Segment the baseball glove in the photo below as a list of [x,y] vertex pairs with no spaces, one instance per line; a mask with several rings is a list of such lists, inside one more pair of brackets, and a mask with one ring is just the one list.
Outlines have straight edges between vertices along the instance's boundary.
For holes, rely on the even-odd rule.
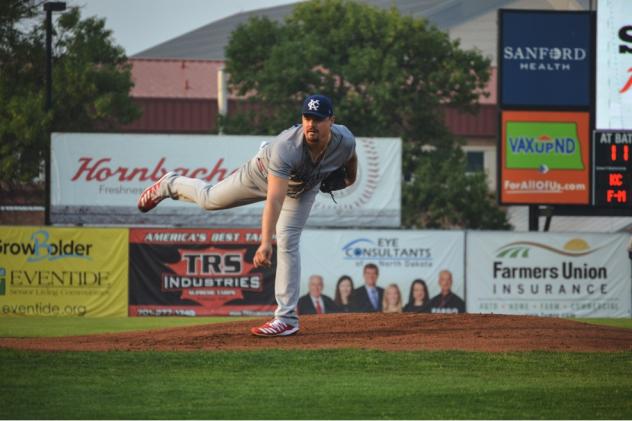
[[324,193],[329,193],[334,201],[335,203],[335,199],[333,196],[333,191],[341,190],[347,188],[346,177],[346,169],[344,166],[339,168],[327,176],[321,183],[320,187],[320,191]]

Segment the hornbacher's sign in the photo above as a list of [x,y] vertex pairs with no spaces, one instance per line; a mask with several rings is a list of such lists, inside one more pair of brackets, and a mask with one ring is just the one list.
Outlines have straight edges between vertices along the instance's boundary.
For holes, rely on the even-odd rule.
[[[259,225],[263,204],[259,203],[224,211],[204,212],[196,205],[180,201],[168,200],[162,202],[159,207],[146,214],[139,213],[136,204],[138,197],[147,186],[160,179],[169,170],[184,176],[200,179],[209,184],[215,184],[226,178],[257,153],[262,142],[271,141],[272,137],[254,136],[164,135],[53,133],[52,138],[51,216],[53,223],[70,224],[182,225],[185,219],[188,226],[229,226],[254,227]],[[329,195],[319,193],[307,224],[333,226],[400,226],[401,180],[401,140],[392,138],[375,139],[361,138],[356,140],[356,150],[359,162],[358,178],[355,184],[347,189],[334,193],[338,204],[334,203]]]
[[76,173],[72,176],[71,181],[83,180],[89,182],[101,182],[111,180],[115,180],[123,182],[135,181],[152,182],[158,181],[167,171],[176,171],[181,175],[193,178],[199,178],[207,182],[217,182],[223,180],[226,176],[235,171],[223,167],[225,159],[220,157],[210,168],[201,167],[195,168],[188,168],[179,166],[167,167],[165,164],[168,158],[162,157],[153,165],[146,167],[136,167],[130,168],[122,166],[113,166],[111,157],[98,158],[90,157],[80,157],[79,164]]

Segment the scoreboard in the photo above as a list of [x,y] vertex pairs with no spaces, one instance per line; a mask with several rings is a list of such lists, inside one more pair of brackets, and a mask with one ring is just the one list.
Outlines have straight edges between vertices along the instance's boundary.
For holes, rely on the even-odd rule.
[[632,210],[632,131],[598,130],[593,132],[593,205],[598,206]]

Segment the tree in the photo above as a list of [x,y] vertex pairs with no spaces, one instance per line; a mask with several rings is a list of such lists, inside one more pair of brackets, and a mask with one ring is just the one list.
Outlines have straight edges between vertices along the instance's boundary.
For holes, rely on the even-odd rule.
[[[305,95],[318,92],[331,96],[336,106],[337,119],[359,136],[400,136],[404,142],[403,177],[403,199],[404,221],[407,226],[428,227],[507,228],[505,213],[491,201],[484,175],[466,176],[464,156],[458,145],[459,141],[449,133],[443,122],[442,106],[450,106],[472,112],[489,78],[489,61],[475,51],[462,50],[457,42],[424,20],[402,15],[395,8],[384,10],[345,0],[313,0],[298,4],[282,25],[265,18],[255,18],[234,30],[226,50],[226,69],[230,75],[230,86],[235,94],[247,97],[251,107],[221,121],[225,132],[264,134],[275,134],[287,126],[288,121],[298,121],[297,109]],[[450,198],[465,198],[471,200],[464,206],[449,205],[439,212],[439,207]],[[447,173],[446,161],[452,165],[450,177],[440,179],[435,175]],[[471,210],[485,211],[486,215],[475,216]]]
[[419,160],[412,173],[411,180],[404,183],[403,196],[403,201],[418,209],[423,209],[423,212],[405,212],[403,217],[405,226],[421,226],[429,228],[459,228],[488,229],[510,229],[505,213],[499,210],[495,202],[494,195],[488,190],[486,176],[482,172],[467,174],[463,150],[456,146],[452,151],[443,149],[425,153],[423,158]]
[[0,180],[5,183],[30,181],[40,173],[46,147],[51,131],[83,131],[106,130],[130,122],[139,117],[140,112],[128,95],[133,85],[130,68],[122,48],[114,44],[110,31],[106,29],[104,20],[93,17],[82,20],[78,8],[72,8],[60,15],[57,21],[57,30],[54,34],[53,109],[48,112],[44,110],[45,92],[45,33],[43,22],[42,1],[24,0],[7,0],[0,7]]

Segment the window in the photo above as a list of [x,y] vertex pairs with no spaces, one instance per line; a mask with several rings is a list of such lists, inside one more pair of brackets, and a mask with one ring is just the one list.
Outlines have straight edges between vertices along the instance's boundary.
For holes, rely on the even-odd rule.
[[467,161],[466,170],[467,173],[480,172],[484,172],[484,152],[480,151],[466,151],[466,163]]

